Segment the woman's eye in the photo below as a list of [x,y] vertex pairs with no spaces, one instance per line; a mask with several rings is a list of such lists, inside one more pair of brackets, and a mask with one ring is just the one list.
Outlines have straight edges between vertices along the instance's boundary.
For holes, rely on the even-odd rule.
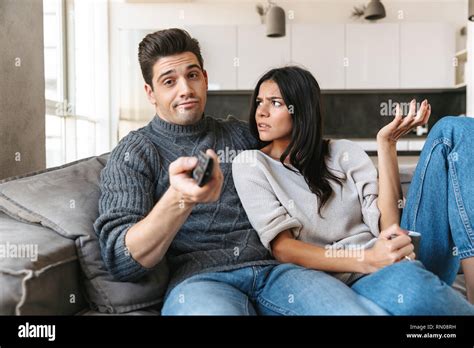
[[259,106],[263,103],[262,102],[261,100],[256,100],[256,105]]
[[274,100],[273,103],[274,106],[279,107],[283,104],[278,101]]

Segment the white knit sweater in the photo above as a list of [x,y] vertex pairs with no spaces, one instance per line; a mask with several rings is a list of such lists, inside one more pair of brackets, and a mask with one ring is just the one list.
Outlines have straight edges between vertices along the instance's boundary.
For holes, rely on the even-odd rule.
[[[319,202],[316,195],[311,192],[302,175],[291,171],[284,167],[279,160],[274,159],[258,150],[245,151],[235,158],[233,164],[233,173],[234,183],[244,208],[253,227],[257,231],[264,246],[270,250],[270,243],[281,231],[290,230],[298,240],[325,247],[329,250],[344,248],[357,248],[361,250],[372,246],[379,233],[379,223],[380,213],[377,206],[378,186],[376,169],[367,154],[356,143],[346,140],[332,140],[329,144],[329,156],[326,163],[332,173],[343,178],[342,185],[329,181],[334,193],[321,210],[322,218],[318,215]],[[337,277],[346,282],[355,280],[353,275],[345,273]]]

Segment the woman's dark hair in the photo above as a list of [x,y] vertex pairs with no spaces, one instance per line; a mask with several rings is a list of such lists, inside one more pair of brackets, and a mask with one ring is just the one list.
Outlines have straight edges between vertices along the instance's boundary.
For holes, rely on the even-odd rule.
[[154,32],[145,36],[145,38],[140,42],[138,56],[141,69],[144,80],[148,84],[153,88],[152,80],[153,76],[153,66],[159,58],[187,52],[193,53],[197,58],[202,70],[203,68],[203,60],[200,49],[199,42],[190,36],[188,32],[184,30],[176,28],[172,28]]
[[[279,87],[283,99],[292,116],[293,126],[289,145],[280,158],[281,163],[289,170],[295,171],[284,163],[285,159],[289,156],[289,161],[304,177],[310,189],[319,198],[320,204],[317,212],[321,217],[321,209],[331,196],[333,191],[328,180],[333,180],[341,186],[341,179],[330,172],[325,164],[328,153],[329,140],[323,139],[322,132],[323,125],[320,88],[316,80],[310,72],[299,67],[291,66],[270,70],[261,77],[256,86],[252,96],[249,119],[251,133],[259,140],[256,118],[257,99],[261,84],[266,81],[274,81]],[[270,143],[260,141],[260,146],[262,147]]]

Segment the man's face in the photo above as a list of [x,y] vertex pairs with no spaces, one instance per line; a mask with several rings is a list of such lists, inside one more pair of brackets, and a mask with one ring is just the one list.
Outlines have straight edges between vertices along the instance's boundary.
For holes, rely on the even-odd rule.
[[207,98],[207,91],[208,81],[206,71],[201,69],[196,56],[191,51],[161,58],[153,65],[153,89],[147,84],[145,84],[145,90],[150,101],[155,107],[156,112],[161,118],[170,123],[182,125],[188,125],[193,124],[199,121],[203,114]]

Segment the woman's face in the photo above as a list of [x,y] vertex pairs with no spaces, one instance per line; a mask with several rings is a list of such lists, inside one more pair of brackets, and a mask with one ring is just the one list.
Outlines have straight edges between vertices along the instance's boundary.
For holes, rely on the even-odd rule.
[[256,99],[257,105],[255,116],[260,139],[262,141],[286,140],[290,140],[293,124],[292,117],[282,97],[277,83],[271,80],[268,80],[261,83],[258,95]]

